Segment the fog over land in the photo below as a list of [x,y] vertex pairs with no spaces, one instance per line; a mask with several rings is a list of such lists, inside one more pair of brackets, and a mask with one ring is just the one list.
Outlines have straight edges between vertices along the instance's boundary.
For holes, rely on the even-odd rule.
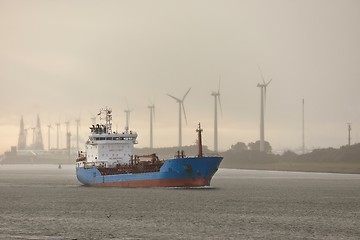
[[221,94],[222,116],[219,112],[219,150],[226,150],[239,141],[247,143],[257,141],[259,137],[260,105],[260,90],[256,85],[263,82],[257,64],[261,67],[266,82],[273,78],[267,89],[265,121],[265,140],[270,142],[273,149],[298,149],[302,143],[302,99],[305,99],[305,138],[307,147],[337,147],[347,144],[347,123],[352,123],[352,143],[360,142],[360,43],[360,2],[348,0],[287,1],[283,0],[260,1],[158,1],[34,1],[0,0],[0,65],[1,101],[0,129],[2,136],[0,140],[0,154],[17,143],[20,119],[22,115],[27,129],[35,126],[38,113],[41,120],[44,146],[47,147],[47,125],[52,123],[51,146],[56,147],[56,123],[61,122],[62,147],[65,147],[65,121],[69,121],[72,135],[76,134],[75,119],[81,119],[81,141],[85,141],[91,119],[101,107],[108,106],[114,110],[114,129],[122,130],[125,125],[125,109],[131,108],[130,127],[139,133],[139,147],[149,147],[149,104],[155,103],[154,147],[174,146],[178,145],[178,104],[166,94],[181,98],[189,88],[192,88],[184,102],[187,118],[187,126],[183,118],[183,145],[193,144],[196,138],[195,130],[199,121],[204,129],[204,144],[213,149],[214,100],[210,92],[218,90],[219,74],[221,74]]

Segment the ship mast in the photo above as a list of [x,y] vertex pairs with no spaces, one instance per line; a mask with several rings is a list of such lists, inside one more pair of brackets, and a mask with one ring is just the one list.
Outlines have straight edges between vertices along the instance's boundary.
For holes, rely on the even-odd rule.
[[196,132],[198,132],[198,157],[203,157],[202,144],[202,133],[203,129],[201,129],[201,126],[199,122],[198,129],[196,129]]
[[101,108],[99,113],[98,114],[100,117],[100,121],[101,119],[102,121],[101,114],[105,114],[105,123],[106,131],[104,132],[109,133],[113,132],[112,131],[112,127],[111,129],[112,125],[111,121],[112,119],[112,109],[111,109],[107,107],[103,108]]

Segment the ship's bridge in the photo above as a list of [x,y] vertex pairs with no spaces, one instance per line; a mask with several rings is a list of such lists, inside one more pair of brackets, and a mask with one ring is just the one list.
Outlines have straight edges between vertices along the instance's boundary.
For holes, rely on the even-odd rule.
[[112,110],[106,107],[106,108],[100,110],[99,114],[101,123],[101,119],[105,119],[105,124],[98,124],[90,126],[90,130],[91,132],[88,140],[86,143],[86,158],[88,162],[98,162],[102,163],[106,166],[121,163],[128,163],[133,153],[134,144],[137,144],[137,133],[133,131],[129,131],[127,128],[123,133],[113,132],[112,129],[112,124],[111,122],[112,118],[111,114]]
[[91,135],[89,136],[89,140],[86,144],[102,144],[107,143],[103,141],[107,141],[110,144],[116,142],[122,142],[126,141],[131,142],[134,144],[137,144],[136,140],[137,136],[137,133],[126,128],[126,131],[122,132],[123,133],[112,132],[112,127],[111,120],[112,118],[111,113],[111,109],[105,108],[106,109],[101,109],[99,115],[100,115],[105,112],[106,118],[105,116],[106,122],[105,124],[94,124],[90,127]]
[[94,133],[90,135],[88,140],[86,144],[86,155],[87,161],[92,162],[99,162],[109,166],[114,164],[121,163],[128,163],[131,158],[133,154],[133,148],[134,144],[137,144],[137,132],[130,132],[118,133],[100,134]]
[[121,133],[101,134],[97,134],[97,133],[89,135],[89,144],[94,144],[107,143],[112,144],[110,143],[123,142],[132,142],[133,144],[137,144],[137,133],[135,132],[130,131],[128,132]]

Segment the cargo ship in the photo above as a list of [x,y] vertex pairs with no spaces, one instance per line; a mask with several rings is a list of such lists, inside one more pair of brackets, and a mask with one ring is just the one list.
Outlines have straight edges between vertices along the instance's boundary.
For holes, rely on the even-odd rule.
[[[83,184],[89,186],[143,187],[196,187],[209,186],[212,178],[216,172],[223,158],[220,156],[204,156],[202,149],[202,130],[200,124],[196,130],[198,135],[198,156],[187,157],[183,151],[179,150],[172,159],[160,160],[155,153],[139,156],[133,154],[134,144],[137,144],[137,133],[126,128],[124,132],[112,132],[112,110],[106,107],[101,109],[98,115],[100,120],[99,124],[93,125],[90,128],[91,133],[85,144],[85,150],[79,152],[76,161],[76,171],[77,179]],[[105,119],[105,124],[101,123]]]

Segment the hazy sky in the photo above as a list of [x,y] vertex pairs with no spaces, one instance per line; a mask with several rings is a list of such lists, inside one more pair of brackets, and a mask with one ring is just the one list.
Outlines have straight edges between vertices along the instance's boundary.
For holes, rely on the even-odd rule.
[[[132,109],[130,127],[138,132],[139,147],[149,146],[149,103],[155,101],[156,108],[156,119],[154,131],[154,146],[176,146],[178,142],[178,105],[166,93],[181,98],[190,86],[191,90],[185,101],[188,124],[183,126],[183,145],[191,145],[196,139],[196,124],[201,121],[204,129],[204,143],[213,149],[213,130],[214,100],[210,93],[218,88],[218,80],[221,73],[221,96],[223,116],[219,115],[219,149],[224,150],[239,141],[249,143],[259,139],[260,106],[260,90],[256,85],[262,81],[256,64],[261,66],[265,79],[273,79],[267,90],[267,100],[265,120],[265,139],[270,142],[274,149],[297,148],[301,146],[301,101],[305,98],[305,134],[307,147],[338,147],[347,143],[347,122],[353,125],[352,142],[360,142],[360,0],[266,0],[232,1],[226,0],[182,1],[133,1],[69,1],[0,0],[0,58],[1,104],[0,127],[2,135],[0,142],[0,153],[17,144],[20,118],[23,114],[26,127],[34,127],[37,113],[41,118],[44,144],[47,148],[47,124],[62,123],[62,133],[65,134],[65,120],[71,121],[71,133],[75,135],[75,118],[81,118],[81,140],[85,141],[91,116],[97,113],[98,109],[105,106],[112,107],[114,114],[114,128],[123,129],[125,122],[124,110],[128,107]],[[51,146],[55,146],[56,132],[54,128],[51,133]]]

